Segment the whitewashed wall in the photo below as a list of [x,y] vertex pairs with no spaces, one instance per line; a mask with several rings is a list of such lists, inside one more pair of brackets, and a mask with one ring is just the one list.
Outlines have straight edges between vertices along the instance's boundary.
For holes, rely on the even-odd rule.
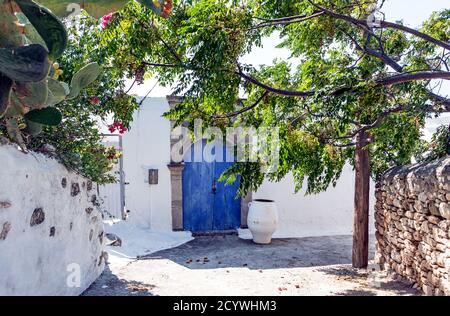
[[[170,161],[170,123],[161,115],[170,108],[166,98],[147,98],[141,108],[134,115],[131,131],[125,134],[123,138],[125,180],[131,184],[126,186],[126,207],[131,211],[130,218],[135,224],[147,226],[154,230],[171,230],[171,202],[170,175],[167,165]],[[325,192],[317,195],[305,196],[303,191],[295,194],[292,176],[288,176],[279,183],[264,182],[261,188],[254,194],[252,198],[267,198],[276,200],[280,213],[280,228],[275,235],[281,237],[293,237],[335,235],[345,235],[352,234],[354,194],[354,172],[350,166],[346,166],[336,187],[330,188]],[[148,169],[159,169],[159,184],[150,186],[148,182]],[[427,124],[429,128],[424,131],[426,137],[437,125],[448,122],[449,117],[436,120],[429,120]],[[369,227],[373,233],[373,197],[374,183],[372,183],[370,219]]]
[[[337,235],[347,235],[352,234],[353,223],[354,185],[354,172],[348,164],[344,170],[335,188],[331,187],[325,192],[316,195],[304,196],[304,190],[296,194],[294,192],[294,185],[292,175],[288,176],[279,183],[273,183],[265,181],[261,187],[253,196],[253,198],[259,198],[274,199],[277,203],[280,215],[280,226],[274,237],[299,237],[314,236]],[[444,113],[441,117],[427,120],[426,128],[422,131],[425,139],[430,140],[437,127],[450,124],[450,115]],[[371,193],[369,225],[370,233],[375,233],[373,213],[375,200],[374,195],[374,189],[375,183],[371,182]]]
[[[134,115],[130,131],[123,135],[124,163],[125,181],[129,183],[126,187],[126,208],[130,210],[129,219],[134,224],[149,227],[153,230],[172,231],[170,174],[167,165],[170,161],[170,123],[161,115],[170,108],[166,98],[148,98],[141,107]],[[303,191],[294,195],[294,186],[291,175],[278,183],[265,182],[259,190],[254,194],[252,198],[267,198],[276,200],[280,213],[280,227],[275,236],[282,237],[291,237],[337,235],[347,235],[352,233],[354,177],[353,170],[348,166],[343,173],[336,188],[331,188],[325,193],[305,197]],[[159,169],[159,184],[150,186],[148,182],[148,169]],[[370,228],[374,226],[371,221]]]
[[104,238],[101,214],[95,208],[96,187],[84,178],[71,173],[56,161],[35,153],[24,154],[11,145],[0,145],[0,295],[79,295],[103,272],[106,255],[103,251]]
[[[172,230],[170,173],[167,166],[170,162],[170,122],[161,116],[170,108],[166,98],[147,98],[140,109],[134,113],[131,130],[123,136],[124,164],[125,181],[129,183],[125,188],[126,209],[130,210],[129,220],[135,224],[148,226],[153,230],[167,231]],[[159,183],[155,185],[148,185],[148,169],[159,169]]]
[[[335,188],[331,187],[325,192],[315,195],[311,195],[305,196],[305,189],[295,194],[293,178],[291,174],[280,182],[276,183],[265,181],[258,191],[253,194],[253,198],[271,199],[276,201],[279,212],[279,227],[274,236],[286,238],[293,237],[323,236],[338,235],[352,235],[354,195],[354,173],[350,165],[346,165],[342,174]],[[372,233],[374,231],[373,219],[374,195],[374,183],[371,183],[371,193],[369,227]]]

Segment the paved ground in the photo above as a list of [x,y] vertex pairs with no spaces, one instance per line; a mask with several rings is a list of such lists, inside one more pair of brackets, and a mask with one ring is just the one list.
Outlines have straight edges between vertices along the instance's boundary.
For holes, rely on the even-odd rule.
[[[320,237],[293,239],[275,239],[271,245],[257,245],[248,240],[243,240],[235,236],[216,236],[214,237],[198,237],[194,240],[177,248],[161,251],[132,262],[125,266],[107,269],[96,283],[94,283],[83,295],[173,295],[177,296],[194,295],[204,296],[209,295],[342,295],[417,295],[418,293],[407,284],[391,280],[382,273],[363,270],[359,271],[351,268],[351,236]],[[373,246],[371,250],[373,256]]]

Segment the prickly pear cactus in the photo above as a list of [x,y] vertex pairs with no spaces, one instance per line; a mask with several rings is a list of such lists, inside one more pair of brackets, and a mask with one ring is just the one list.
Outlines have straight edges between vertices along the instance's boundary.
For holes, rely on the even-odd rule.
[[65,50],[67,43],[67,32],[60,20],[49,10],[30,0],[0,0],[0,27],[8,32],[0,32],[0,119],[3,120],[10,138],[24,148],[23,133],[35,135],[40,131],[43,125],[57,125],[62,121],[61,113],[53,106],[67,99],[77,97],[81,90],[93,82],[100,73],[100,67],[95,63],[87,65],[75,74],[70,86],[57,80],[56,79],[60,71],[54,62]]
[[[0,35],[0,118],[3,122],[11,139],[17,143],[24,149],[23,133],[34,135],[38,134],[44,125],[58,125],[62,119],[61,114],[54,106],[64,100],[76,98],[84,88],[96,80],[100,73],[100,66],[95,63],[88,64],[77,72],[73,77],[70,85],[57,80],[62,71],[58,67],[56,60],[65,50],[68,40],[66,29],[57,16],[64,17],[75,13],[82,8],[97,18],[121,8],[129,0],[0,0],[0,27],[2,31]],[[166,19],[172,9],[172,0],[135,0]]]
[[[77,14],[77,10],[82,9],[86,10],[92,17],[99,18],[111,12],[114,12],[118,10],[131,0],[38,0],[38,2],[48,8],[59,17],[68,17],[66,16]],[[157,14],[163,17],[167,18],[172,9],[172,0],[134,0],[136,1],[152,10]]]

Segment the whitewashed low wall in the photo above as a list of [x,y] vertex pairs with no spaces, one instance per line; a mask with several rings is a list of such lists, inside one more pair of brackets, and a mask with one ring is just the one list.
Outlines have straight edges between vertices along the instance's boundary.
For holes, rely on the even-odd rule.
[[71,173],[56,161],[35,153],[26,154],[19,152],[13,145],[0,145],[0,295],[79,295],[101,274],[105,266],[106,254],[103,250],[104,243],[102,218],[101,214],[96,208],[96,186],[84,178]]

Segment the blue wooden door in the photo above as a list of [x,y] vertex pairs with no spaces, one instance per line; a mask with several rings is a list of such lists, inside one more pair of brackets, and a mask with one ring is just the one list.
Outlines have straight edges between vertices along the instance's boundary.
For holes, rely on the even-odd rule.
[[185,161],[185,166],[183,172],[183,225],[185,230],[189,230],[193,232],[218,231],[238,228],[240,224],[241,200],[235,196],[239,185],[239,181],[225,187],[225,183],[218,181],[222,173],[232,165],[232,162],[208,162],[204,161],[200,162],[196,162],[192,158],[191,161]]

